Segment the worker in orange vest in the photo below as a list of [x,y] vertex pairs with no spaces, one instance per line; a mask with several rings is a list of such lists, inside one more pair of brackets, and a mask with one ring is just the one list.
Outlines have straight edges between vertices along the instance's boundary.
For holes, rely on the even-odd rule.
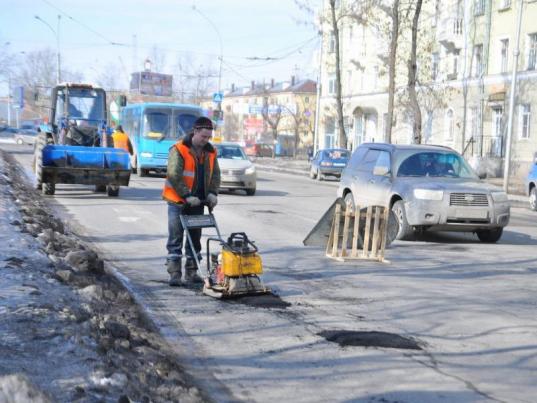
[[113,134],[112,135],[113,142],[114,148],[120,148],[125,150],[126,151],[131,155],[133,155],[133,149],[132,145],[128,136],[124,131],[121,125],[118,125]]
[[[200,117],[194,123],[192,131],[170,148],[168,157],[167,174],[162,196],[168,203],[168,213],[167,270],[170,275],[169,286],[181,286],[181,264],[184,229],[180,220],[180,215],[198,215],[203,214],[204,208],[201,201],[206,201],[210,210],[216,206],[218,191],[220,184],[220,171],[218,163],[216,150],[209,141],[213,133],[212,121],[205,117]],[[185,248],[186,257],[184,282],[188,284],[203,281],[197,273],[194,252],[201,261],[201,229],[192,229],[189,231],[195,251],[192,251],[188,243]]]

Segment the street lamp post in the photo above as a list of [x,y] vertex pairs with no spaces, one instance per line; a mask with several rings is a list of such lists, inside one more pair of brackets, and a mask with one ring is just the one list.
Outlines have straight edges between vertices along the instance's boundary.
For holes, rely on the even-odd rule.
[[58,29],[54,30],[51,25],[47,23],[47,22],[37,15],[34,15],[35,19],[36,19],[44,24],[52,31],[56,38],[57,54],[57,71],[56,73],[57,83],[61,83],[61,64],[60,41],[60,23],[61,17],[60,15],[56,16],[58,17],[57,22],[57,28]]
[[[216,33],[218,37],[220,48],[219,66],[218,85],[218,92],[220,95],[221,91],[222,67],[223,59],[223,44],[221,35],[218,29],[214,23],[203,13],[193,4],[192,9],[202,16],[202,17],[209,23]],[[217,109],[215,109],[219,111],[219,116],[221,116],[221,101],[217,101]]]

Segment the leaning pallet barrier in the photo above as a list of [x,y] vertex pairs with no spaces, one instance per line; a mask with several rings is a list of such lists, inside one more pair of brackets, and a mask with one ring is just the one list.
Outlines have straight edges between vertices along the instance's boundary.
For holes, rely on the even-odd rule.
[[384,258],[386,244],[389,209],[383,206],[370,206],[362,210],[357,205],[352,213],[350,208],[342,209],[342,205],[336,205],[330,233],[326,249],[326,256],[332,258],[339,260],[365,259],[383,262],[387,262]]

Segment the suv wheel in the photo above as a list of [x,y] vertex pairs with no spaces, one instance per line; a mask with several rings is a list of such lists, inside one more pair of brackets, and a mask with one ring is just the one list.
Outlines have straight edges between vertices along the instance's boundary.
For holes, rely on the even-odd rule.
[[481,242],[490,243],[496,243],[501,237],[503,233],[503,228],[499,227],[501,228],[496,228],[488,230],[481,230],[476,232],[478,237]]
[[530,192],[529,201],[530,207],[533,211],[537,211],[537,187],[534,186],[531,190]]
[[404,202],[402,200],[398,200],[393,204],[392,210],[396,217],[398,224],[398,229],[396,239],[401,240],[406,240],[410,238],[413,234],[413,229],[408,223],[404,206]]

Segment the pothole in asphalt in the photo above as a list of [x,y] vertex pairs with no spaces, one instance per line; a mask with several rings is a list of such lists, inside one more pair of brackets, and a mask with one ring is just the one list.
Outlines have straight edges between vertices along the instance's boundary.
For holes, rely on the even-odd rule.
[[402,349],[423,350],[416,341],[410,338],[403,337],[399,335],[385,332],[371,331],[358,331],[336,330],[318,332],[318,335],[324,338],[328,341],[336,343],[343,347],[348,346],[378,347]]
[[284,309],[290,306],[291,304],[282,300],[279,296],[272,294],[261,294],[259,295],[245,296],[234,299],[227,300],[232,303],[242,304],[258,308],[273,308]]

